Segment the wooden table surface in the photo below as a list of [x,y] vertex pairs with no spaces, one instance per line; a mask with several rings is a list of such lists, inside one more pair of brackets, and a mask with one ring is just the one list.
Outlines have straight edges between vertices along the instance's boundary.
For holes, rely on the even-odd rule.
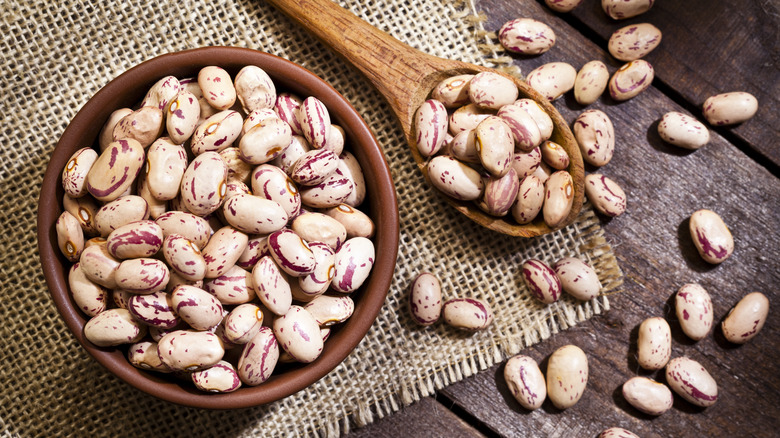
[[[541,1],[477,0],[477,8],[486,14],[485,29],[496,32],[505,21],[520,17],[533,17],[550,25],[558,35],[555,47],[544,55],[529,57],[512,56],[525,73],[546,62],[565,61],[578,68],[594,58],[605,62],[612,73],[622,64],[605,51],[611,32],[630,23],[650,22],[663,32],[662,44],[645,58],[657,71],[653,86],[632,100],[618,103],[605,96],[589,107],[604,110],[614,123],[617,141],[613,161],[600,169],[586,168],[587,173],[598,171],[619,182],[629,197],[627,213],[614,219],[600,219],[625,276],[623,292],[610,297],[610,310],[521,352],[536,359],[544,372],[549,354],[567,343],[581,347],[589,357],[590,377],[586,391],[577,405],[561,412],[548,401],[537,411],[526,411],[512,398],[503,379],[503,362],[361,429],[352,429],[349,437],[447,436],[524,436],[596,437],[603,429],[619,425],[643,437],[685,437],[689,436],[770,437],[780,435],[780,233],[780,137],[777,130],[780,123],[780,6],[776,0],[693,0],[685,1],[659,0],[647,14],[617,22],[606,17],[598,0],[586,0],[570,14],[553,13]],[[633,376],[647,376],[664,381],[663,372],[642,371],[636,360],[637,326],[647,317],[664,316],[673,330],[672,357],[687,356],[701,363],[718,382],[719,398],[714,407],[697,408],[675,395],[674,408],[658,417],[646,416],[627,404],[621,394],[621,384]],[[682,332],[673,310],[673,294],[685,283],[698,283],[708,290],[713,300],[716,325],[743,295],[757,290],[767,295],[771,302],[769,319],[760,334],[744,346],[727,343],[718,327],[702,341],[692,342]],[[738,90],[748,91],[759,99],[758,115],[739,126],[711,129],[711,142],[695,152],[664,144],[657,133],[658,120],[668,111],[684,111],[702,120],[701,105],[709,95]],[[708,265],[698,256],[688,230],[689,214],[703,207],[718,212],[731,229],[736,245],[733,255],[719,266]],[[569,94],[554,104],[570,124],[583,109]]]

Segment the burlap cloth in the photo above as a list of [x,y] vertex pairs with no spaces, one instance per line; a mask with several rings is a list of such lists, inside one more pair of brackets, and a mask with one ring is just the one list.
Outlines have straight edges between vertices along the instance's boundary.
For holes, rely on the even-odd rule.
[[[3,436],[269,436],[336,435],[372,421],[492,365],[534,343],[609,308],[606,295],[618,291],[623,277],[596,218],[588,205],[574,225],[542,238],[523,240],[485,231],[448,207],[425,182],[415,167],[399,127],[381,98],[360,75],[267,4],[257,0],[215,1],[161,1],[13,0],[2,4],[0,56],[3,107],[1,136],[2,218],[0,349],[0,430]],[[38,191],[48,158],[64,128],[77,111],[101,86],[133,65],[162,53],[210,45],[233,45],[263,50],[296,61],[332,83],[363,114],[386,152],[399,197],[401,236],[395,277],[385,305],[372,329],[354,352],[330,374],[306,390],[267,406],[236,411],[205,411],[177,406],[151,397],[118,380],[84,352],[66,328],[50,299],[37,257],[35,225]],[[472,4],[466,2],[386,0],[346,0],[340,2],[375,26],[430,54],[500,67],[506,60],[493,44]],[[410,281],[421,271],[432,271],[442,280],[445,297],[472,296],[489,300],[497,317],[490,330],[466,336],[442,325],[422,330],[411,321],[405,304]],[[580,304],[567,297],[552,306],[538,305],[522,284],[518,267],[527,258],[536,257],[551,263],[561,256],[580,256],[596,267],[604,289],[602,297]]]

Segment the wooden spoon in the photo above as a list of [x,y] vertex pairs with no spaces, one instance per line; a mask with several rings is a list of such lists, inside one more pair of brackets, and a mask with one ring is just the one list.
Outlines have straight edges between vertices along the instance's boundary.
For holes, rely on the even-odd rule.
[[[417,109],[428,97],[432,89],[442,80],[454,75],[493,71],[489,68],[437,57],[422,52],[403,43],[363,21],[331,0],[268,0],[275,6],[362,72],[385,98],[400,122],[412,154],[426,181],[430,184],[425,159],[418,151],[413,130],[414,116]],[[561,145],[570,156],[569,172],[574,182],[574,197],[571,212],[558,228],[571,224],[579,213],[583,202],[584,173],[582,157],[578,146],[567,123],[548,101],[522,80],[511,78],[518,86],[521,97],[533,98],[551,117],[554,124],[554,130],[551,140]],[[442,194],[450,205],[482,226],[501,233],[514,236],[531,237],[554,231],[539,218],[530,224],[518,225],[510,216],[505,219],[488,215],[478,208],[475,203],[459,201]]]

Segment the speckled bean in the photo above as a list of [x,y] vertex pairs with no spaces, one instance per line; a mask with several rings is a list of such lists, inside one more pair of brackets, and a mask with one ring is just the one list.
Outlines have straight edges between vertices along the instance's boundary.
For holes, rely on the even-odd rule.
[[713,307],[710,295],[703,287],[697,284],[684,284],[677,292],[675,296],[675,309],[677,318],[684,333],[690,338],[695,341],[703,339],[711,330],[713,322]]
[[649,415],[658,416],[671,409],[673,402],[673,396],[671,391],[667,386],[646,377],[638,376],[630,379],[623,384],[622,389],[623,396],[628,403],[640,411]]
[[164,114],[160,109],[151,107],[142,107],[123,117],[115,126],[112,133],[112,137],[113,141],[127,140],[132,139],[137,141],[144,149],[162,134],[164,126]]
[[[475,146],[483,168],[496,177],[504,176],[510,170],[514,149],[514,145],[513,136],[507,123],[499,117],[495,116],[491,116],[483,120],[475,129]],[[519,113],[523,111],[518,109]]]
[[301,201],[303,205],[313,208],[329,208],[345,202],[354,189],[354,184],[350,178],[338,172],[334,172],[324,181],[317,185],[308,187],[301,189]]
[[702,258],[707,262],[711,264],[718,264],[726,260],[732,253],[734,249],[734,241],[730,231],[719,215],[710,210],[704,209],[694,212],[691,216],[689,222],[689,230],[696,248]]
[[510,167],[509,171],[503,176],[499,178],[493,177],[486,178],[485,188],[481,202],[478,205],[482,210],[491,215],[500,217],[505,216],[516,202],[520,185],[520,181],[514,169]]
[[249,194],[238,194],[229,198],[225,203],[223,207],[223,215],[226,222],[242,232],[250,234],[266,234],[274,232],[283,228],[287,223],[289,218],[287,213],[283,207],[277,202]]
[[122,226],[111,232],[107,238],[107,249],[111,255],[119,259],[123,259],[145,257],[149,257],[155,254],[161,249],[164,238],[162,228],[155,222],[151,220],[144,220],[130,223]]
[[238,145],[241,158],[246,162],[253,165],[257,165],[269,162],[282,154],[290,145],[293,139],[291,128],[287,123],[278,118],[269,118],[262,121],[250,129],[240,140]]
[[241,135],[245,135],[248,131],[262,122],[270,118],[279,118],[278,114],[271,108],[262,108],[249,112],[244,121],[242,126]]
[[456,199],[467,201],[479,199],[484,189],[484,184],[480,175],[477,171],[453,158],[448,156],[437,156],[428,162],[427,169],[431,183],[438,189],[447,195]]
[[667,383],[673,391],[689,402],[697,406],[704,407],[708,407],[714,405],[718,397],[718,390],[716,381],[713,378],[701,364],[693,360],[686,357],[678,357],[668,362],[665,373]]
[[469,163],[480,163],[479,155],[476,148],[476,136],[474,130],[469,130],[467,131],[463,131],[454,136],[451,141],[447,144],[444,154],[449,155],[462,162]]
[[248,271],[237,265],[234,266],[218,277],[204,281],[203,289],[215,297],[224,305],[236,305],[250,302],[255,298],[256,293],[251,275]]
[[671,356],[671,330],[669,325],[662,317],[651,317],[643,321],[639,327],[637,345],[637,360],[639,365],[643,368],[649,370],[657,370],[663,368],[667,363]]
[[218,153],[228,167],[228,180],[236,180],[248,184],[251,175],[254,169],[252,165],[243,161],[240,156],[240,150],[235,145],[224,149]]
[[597,297],[600,291],[601,287],[597,274],[593,268],[582,260],[572,257],[566,257],[559,260],[553,265],[553,269],[558,277],[562,286],[563,290],[579,300],[586,301]]
[[548,113],[541,107],[539,103],[532,99],[528,98],[524,98],[516,100],[513,104],[525,110],[532,118],[536,123],[541,135],[541,141],[548,140],[551,136],[554,129],[554,125],[552,119]]
[[251,270],[257,262],[263,257],[270,254],[268,251],[267,240],[267,236],[261,235],[256,236],[250,236],[247,246],[245,250],[236,262],[236,265],[247,270]]
[[513,103],[517,98],[519,94],[518,87],[512,79],[494,72],[479,72],[470,80],[468,93],[470,101],[479,107],[488,109],[497,110],[503,106]]
[[334,152],[324,149],[316,149],[306,153],[297,160],[290,172],[290,178],[298,184],[309,186],[320,184],[335,171],[338,166],[338,157]]
[[346,134],[341,126],[335,124],[331,124],[331,128],[328,133],[328,138],[322,149],[329,150],[333,152],[338,155],[344,151],[344,147],[346,142]]
[[710,141],[710,136],[709,131],[705,125],[689,115],[673,111],[665,114],[659,123],[657,128],[659,136],[666,142],[679,147],[692,150],[698,149],[706,144]]
[[249,113],[257,109],[274,107],[277,99],[276,88],[272,80],[264,70],[259,67],[253,65],[249,65],[242,68],[235,76],[234,83],[237,97],[246,113]]
[[197,82],[202,92],[203,96],[210,106],[218,110],[225,110],[233,106],[236,100],[236,90],[229,73],[220,67],[216,66],[208,66],[201,69],[198,74],[198,78]]
[[172,329],[176,327],[180,324],[181,320],[174,308],[171,295],[163,290],[145,295],[133,295],[128,299],[127,308],[135,319],[148,326],[166,330]]
[[273,331],[281,347],[295,359],[300,362],[307,363],[313,362],[321,354],[323,347],[323,341],[319,326],[313,315],[300,306],[293,305],[286,314],[275,319],[273,326]]
[[580,147],[583,157],[586,162],[595,166],[603,166],[610,162],[614,152],[615,142],[614,128],[610,119],[603,111],[595,109],[591,109],[583,112],[578,116],[574,123],[573,129],[575,137]]
[[177,330],[164,335],[158,342],[158,353],[162,362],[173,371],[194,371],[211,367],[220,361],[224,355],[224,349],[218,336],[213,333],[204,331],[200,332],[181,330]]
[[432,98],[442,103],[447,108],[457,108],[470,102],[468,92],[470,80],[475,76],[471,74],[458,75],[447,78],[438,83],[431,93]]
[[331,121],[329,113],[324,104],[314,96],[308,96],[301,104],[297,112],[298,119],[303,131],[304,136],[311,146],[317,149],[322,148],[327,141],[331,127]]
[[199,216],[205,216],[217,210],[224,203],[228,173],[227,166],[218,153],[212,151],[201,154],[194,158],[187,168],[182,178],[181,189],[181,200],[188,211]]
[[292,93],[282,92],[277,94],[277,98],[274,107],[275,112],[277,113],[278,117],[289,124],[294,136],[303,136],[303,129],[296,115],[298,109],[302,103],[302,99]]
[[538,214],[541,210],[544,202],[544,184],[536,175],[530,175],[525,177],[521,180],[517,195],[516,202],[511,208],[511,213],[515,220],[520,224],[526,224],[531,222]]
[[566,409],[576,404],[583,394],[587,384],[589,372],[587,356],[579,347],[572,345],[566,345],[556,350],[549,358],[546,375],[548,397],[555,407],[559,409]]
[[494,317],[493,312],[490,306],[486,301],[474,298],[454,298],[444,302],[442,308],[442,319],[449,325],[456,328],[469,331],[476,331],[486,329],[493,321]]
[[207,244],[202,250],[202,254],[207,265],[206,274],[205,278],[216,278],[222,275],[230,269],[236,262],[245,249],[248,243],[248,236],[241,232],[230,226],[225,226],[216,231],[212,236]]
[[506,362],[503,375],[507,385],[514,398],[526,409],[531,410],[539,409],[547,396],[547,391],[544,377],[538,365],[534,359],[528,356],[516,355],[511,358]]
[[558,99],[564,94],[573,88],[577,72],[570,64],[563,62],[551,62],[538,67],[528,74],[526,80],[529,85],[547,99],[551,101]]
[[95,215],[94,220],[95,227],[101,236],[106,237],[114,230],[129,223],[149,219],[150,213],[148,204],[142,197],[134,195],[127,195],[121,197],[102,206]]
[[633,98],[650,86],[654,77],[654,70],[651,64],[646,61],[639,59],[627,63],[622,66],[612,75],[608,86],[611,97],[618,101],[624,101]]
[[78,261],[85,246],[84,232],[77,218],[65,210],[58,218],[55,224],[55,228],[57,236],[58,247],[63,255],[70,261],[74,262]]
[[71,267],[68,273],[68,284],[71,295],[77,307],[86,315],[92,317],[106,310],[108,305],[109,293],[108,289],[90,280],[81,268],[79,263],[74,263]]
[[769,300],[765,295],[759,292],[754,292],[746,295],[731,309],[723,321],[721,327],[725,338],[730,342],[738,344],[746,343],[757,335],[763,327],[767,319],[769,310]]
[[148,149],[146,156],[146,179],[151,195],[155,198],[162,201],[173,199],[178,195],[183,175],[187,167],[187,154],[183,146],[172,143],[170,139],[166,137],[158,138]]
[[662,37],[661,31],[656,27],[649,23],[639,23],[623,27],[612,33],[608,43],[608,49],[611,55],[617,59],[623,61],[633,61],[644,57],[660,44]]
[[145,336],[147,330],[145,326],[133,318],[128,310],[124,309],[110,309],[102,312],[91,318],[84,326],[83,332],[86,339],[93,344],[99,347],[107,347],[133,343],[137,342]]
[[573,204],[574,190],[572,176],[566,171],[560,170],[552,173],[545,183],[545,197],[542,212],[545,223],[551,228],[559,227],[567,218],[571,210]]
[[529,259],[522,264],[522,274],[525,285],[535,298],[543,303],[548,304],[554,303],[560,298],[562,289],[560,281],[555,272],[552,268],[542,261],[537,259]]
[[630,18],[647,12],[654,4],[655,0],[601,0],[602,8],[607,15],[613,19],[618,20]]
[[191,374],[191,378],[194,385],[200,390],[213,393],[229,393],[235,391],[241,386],[241,382],[235,369],[231,363],[223,360],[206,369],[196,371]]
[[193,286],[181,285],[176,288],[171,294],[171,301],[176,313],[179,317],[193,328],[197,330],[210,330],[219,324],[223,317],[223,308],[218,299],[205,290]]
[[141,107],[149,106],[158,109],[162,111],[166,111],[169,105],[178,95],[183,87],[181,85],[178,79],[173,76],[166,76],[157,81],[147,92],[141,104]]
[[427,99],[417,110],[415,116],[414,134],[416,141],[418,150],[425,158],[436,154],[442,147],[448,127],[448,117],[447,110],[442,102],[435,99]]
[[557,12],[565,13],[569,12],[581,4],[583,0],[545,0],[545,4],[551,9]]
[[316,212],[308,212],[300,215],[294,219],[290,228],[306,242],[321,242],[325,243],[334,250],[338,249],[346,239],[347,235],[346,228],[337,220],[325,214]]
[[97,200],[105,202],[113,201],[124,194],[132,185],[144,163],[144,151],[140,143],[132,139],[126,139],[110,143],[94,163],[88,172],[86,184],[87,191]]
[[93,236],[98,234],[94,219],[100,207],[92,196],[84,196],[80,198],[72,198],[65,193],[63,196],[63,209],[77,218],[82,229],[87,236]]
[[325,214],[337,220],[345,227],[348,238],[355,237],[361,237],[372,238],[375,232],[375,226],[370,217],[361,211],[346,204],[339,205],[325,210]]
[[79,261],[81,268],[89,279],[94,282],[107,288],[112,289],[116,287],[115,273],[121,261],[110,254],[107,248],[106,241],[93,245],[89,245],[85,244],[85,248],[82,252]]
[[126,260],[120,264],[115,273],[115,279],[119,288],[135,294],[148,294],[164,290],[169,282],[170,274],[168,266],[160,260],[148,258],[135,258]]
[[127,356],[128,362],[135,367],[141,369],[163,373],[170,373],[171,371],[161,361],[158,354],[158,345],[156,341],[142,341],[133,344],[128,347]]
[[409,308],[411,316],[416,323],[423,326],[431,325],[438,321],[442,312],[442,293],[440,281],[434,274],[425,272],[418,275],[412,283],[409,294]]
[[347,151],[343,151],[339,156],[339,160],[336,173],[349,179],[353,185],[353,189],[343,202],[354,207],[358,207],[365,200],[367,189],[363,172],[359,162],[351,152]]
[[250,303],[244,303],[234,308],[224,319],[225,335],[230,341],[236,344],[245,344],[252,340],[259,332],[262,326],[263,318],[263,314],[261,310],[257,305]]
[[613,427],[603,431],[599,434],[598,438],[639,438],[639,436],[630,431],[623,428],[617,427]]
[[602,61],[594,60],[583,65],[577,74],[574,84],[574,96],[576,101],[582,105],[589,105],[598,100],[606,88],[609,80],[609,73],[606,66]]
[[355,306],[353,300],[348,296],[341,296],[321,295],[308,302],[303,308],[310,313],[321,327],[328,327],[345,321],[352,315]]
[[197,156],[209,151],[218,152],[232,145],[240,135],[243,124],[243,120],[241,116],[237,111],[229,110],[225,110],[214,114],[205,119],[195,130],[191,136],[190,147],[193,153]]
[[336,251],[335,258],[335,273],[331,286],[334,290],[344,293],[350,293],[358,289],[368,277],[375,261],[375,249],[372,241],[363,237],[354,237],[349,239]]
[[539,147],[544,161],[553,168],[559,170],[564,170],[568,168],[570,161],[569,155],[563,147],[557,143],[548,140],[542,143]]
[[283,208],[286,213],[288,218],[296,217],[300,212],[301,208],[301,198],[297,186],[283,170],[271,164],[263,164],[256,167],[252,173],[251,179],[252,193],[256,196],[277,202]]
[[525,55],[536,55],[544,53],[551,49],[557,40],[554,31],[546,24],[530,18],[518,18],[510,21],[503,24],[499,31],[498,36],[500,44],[508,51]]
[[745,92],[731,92],[712,96],[706,99],[703,105],[703,115],[710,125],[716,126],[729,125],[741,123],[746,121],[754,116],[758,109],[758,101],[752,94]]
[[171,101],[166,114],[166,130],[173,143],[177,144],[181,144],[191,137],[197,127],[200,117],[200,107],[198,99],[195,95],[188,91],[181,91],[176,98]]
[[453,136],[456,135],[460,132],[474,129],[480,122],[489,116],[497,114],[495,110],[486,108],[481,108],[472,102],[457,109],[450,114],[448,123],[449,131]]
[[517,173],[520,179],[524,178],[534,173],[539,166],[542,160],[541,157],[541,150],[537,147],[526,153],[515,151],[513,158],[512,166]]
[[153,196],[148,184],[147,174],[143,171],[139,173],[136,182],[136,194],[145,201],[149,209],[149,217],[155,219],[165,212],[168,207],[168,202],[159,200]]
[[279,356],[279,346],[272,329],[268,327],[261,327],[256,335],[245,346],[238,361],[238,373],[242,382],[251,386],[256,386],[266,381],[271,375],[277,363]]
[[298,278],[298,285],[302,293],[311,296],[316,296],[325,292],[330,285],[335,275],[335,252],[329,245],[323,242],[313,241],[309,245],[316,262],[314,270],[309,274]]
[[313,254],[307,243],[296,233],[290,229],[282,229],[269,235],[268,240],[269,250],[271,255],[278,264],[280,268],[289,275],[296,277],[300,277],[311,273],[314,269],[316,262]]
[[280,268],[271,256],[265,256],[259,260],[252,270],[252,274],[253,284],[256,290],[256,294],[262,303],[268,310],[276,315],[284,315],[289,311],[292,299],[290,284],[286,275]]
[[607,216],[615,217],[625,213],[627,200],[626,195],[622,188],[613,180],[601,174],[590,174],[585,177],[585,193],[588,199],[594,207],[601,213]]
[[88,192],[86,188],[86,178],[91,168],[97,160],[99,155],[93,148],[82,148],[75,152],[71,157],[64,168],[61,175],[63,188],[66,194],[73,198],[77,198],[86,195]]
[[[541,144],[542,139],[542,135],[536,122],[529,112],[517,105],[511,104],[503,106],[498,112],[497,116],[504,121],[509,128],[513,139],[515,148],[522,152],[529,152]],[[490,120],[491,118],[485,119]]]
[[206,263],[200,250],[195,244],[185,237],[179,234],[171,233],[164,238],[162,249],[163,255],[170,268],[179,275],[187,280],[194,281],[201,280],[205,277],[206,269]]
[[177,211],[169,211],[159,216],[155,221],[162,229],[165,237],[171,234],[179,234],[186,238],[200,249],[206,246],[211,235],[211,229],[206,219],[187,212]]
[[113,134],[113,130],[120,120],[134,111],[129,108],[120,108],[120,109],[113,111],[99,133],[98,140],[100,151],[104,151],[110,143],[114,141]]

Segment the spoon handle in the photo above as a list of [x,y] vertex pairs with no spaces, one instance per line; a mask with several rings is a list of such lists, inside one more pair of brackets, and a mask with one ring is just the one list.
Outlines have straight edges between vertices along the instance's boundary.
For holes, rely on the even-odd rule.
[[430,90],[438,77],[438,72],[446,68],[452,68],[460,63],[446,60],[426,54],[407,45],[367,23],[331,0],[267,0],[323,42],[364,74],[384,97],[401,122],[403,129],[408,136],[411,129],[412,117],[414,112],[413,103],[422,101]]

